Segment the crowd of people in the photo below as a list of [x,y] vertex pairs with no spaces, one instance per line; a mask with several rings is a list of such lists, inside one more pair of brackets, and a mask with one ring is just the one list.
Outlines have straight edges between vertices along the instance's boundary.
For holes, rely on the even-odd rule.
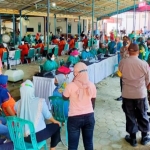
[[[118,61],[119,65],[118,74],[120,78],[121,92],[122,93],[118,100],[122,100],[122,107],[126,117],[126,131],[130,134],[125,136],[125,140],[133,146],[137,146],[136,133],[141,130],[141,137],[142,135],[141,144],[146,145],[150,140],[148,133],[150,131],[149,120],[147,113],[148,107],[149,106],[147,96],[150,89],[150,71],[148,63],[144,61],[146,56],[149,51],[150,39],[147,40],[147,46],[142,37],[136,40],[133,32],[128,36],[124,36],[122,41],[111,32],[110,35],[110,40],[105,34],[105,40],[101,43],[100,36],[96,35],[89,40],[83,31],[80,36],[81,40],[83,43],[83,51],[80,53],[76,47],[75,49],[75,40],[73,36],[66,40],[63,34],[59,39],[51,34],[51,43],[59,46],[59,50],[58,55],[62,55],[66,41],[69,45],[68,58],[66,63],[70,63],[74,68],[73,72],[74,74],[74,79],[70,84],[67,77],[68,73],[61,71],[60,67],[55,60],[54,48],[52,52],[45,55],[47,59],[42,66],[42,71],[58,71],[55,75],[55,81],[54,83],[56,87],[53,92],[53,96],[58,96],[69,102],[64,105],[64,113],[68,118],[67,124],[68,136],[68,150],[78,150],[80,131],[82,131],[83,141],[85,150],[93,150],[93,134],[95,122],[94,115],[94,110],[97,91],[95,85],[89,81],[87,69],[87,65],[79,61],[84,60],[89,60],[100,54],[108,55],[109,54],[118,54]],[[50,150],[55,150],[56,145],[61,141],[60,134],[60,130],[61,126],[60,122],[54,119],[51,112],[49,110],[48,106],[43,98],[36,97],[34,93],[35,91],[33,83],[29,80],[27,80],[20,85],[20,101],[14,100],[7,88],[8,77],[2,74],[0,69],[0,104],[3,111],[6,116],[16,116],[23,119],[31,121],[34,125],[37,142],[40,142],[51,137]],[[9,132],[6,123],[6,119],[1,117],[0,131],[0,135],[6,136],[3,140],[6,143],[11,141]],[[19,45],[19,48],[22,49],[21,59],[24,61],[24,56],[27,55],[29,48],[29,42],[24,36],[24,45]],[[36,44],[34,48],[40,47],[42,54],[44,45],[38,33],[35,38]],[[31,142],[31,138],[27,128],[25,128],[25,136],[24,140],[27,142]],[[1,53],[0,57],[2,58],[2,54],[6,49],[1,44],[0,49]],[[96,48],[95,40],[100,40],[100,48]],[[51,121],[51,124],[45,124],[45,120]],[[0,65],[2,67],[1,62]]]

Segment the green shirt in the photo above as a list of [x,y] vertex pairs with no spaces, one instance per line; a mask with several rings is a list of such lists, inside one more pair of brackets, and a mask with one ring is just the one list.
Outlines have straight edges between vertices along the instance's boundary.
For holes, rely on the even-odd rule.
[[52,71],[58,69],[58,63],[57,65],[56,61],[47,60],[44,64],[43,67],[43,71]]
[[79,57],[69,56],[67,62],[69,62],[74,65],[80,61],[80,58]]
[[100,53],[105,54],[106,52],[106,48],[99,48],[97,53],[100,54]]

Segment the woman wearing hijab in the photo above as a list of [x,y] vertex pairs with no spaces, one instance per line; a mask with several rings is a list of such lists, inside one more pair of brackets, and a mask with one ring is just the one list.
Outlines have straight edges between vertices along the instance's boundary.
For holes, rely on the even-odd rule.
[[[41,142],[51,137],[50,150],[55,150],[55,148],[60,141],[60,123],[53,118],[52,115],[48,109],[48,107],[44,99],[36,97],[35,98],[34,92],[34,88],[33,83],[29,80],[27,80],[21,85],[20,90],[21,99],[16,103],[15,108],[15,109],[17,113],[17,117],[30,121],[34,124],[35,131],[36,135],[36,138],[37,142]],[[26,125],[25,130],[25,141],[27,142],[31,142],[30,133],[28,128]],[[53,123],[50,124],[45,124],[45,119]]]
[[88,76],[87,67],[84,63],[78,62],[74,67],[74,78],[72,82],[68,84],[63,93],[63,96],[65,100],[69,99],[70,101],[68,120],[67,126],[68,130],[68,150],[77,150],[78,148],[79,139],[80,135],[80,129],[82,132],[82,134],[84,146],[85,150],[93,150],[93,133],[95,121],[94,116],[94,110],[96,95],[96,89],[95,85],[91,82],[90,83]]
[[17,48],[21,49],[21,60],[22,64],[24,62],[24,58],[27,54],[28,56],[29,48],[30,50],[28,43],[26,42],[25,41],[24,45],[17,46],[19,47]]
[[58,45],[59,44],[59,40],[55,37],[57,36],[54,36],[52,42],[53,45]]
[[75,41],[73,35],[72,37],[71,35],[70,40],[68,44],[69,44],[69,49],[70,49],[74,48],[75,44]]
[[16,113],[14,109],[15,103],[15,101],[11,96],[7,88],[7,86],[8,76],[1,74],[0,77],[0,105],[3,110],[4,114],[7,116],[14,116]]
[[[54,83],[56,87],[54,91],[53,92],[53,96],[57,96],[62,97],[62,95],[68,83],[67,76],[63,74],[59,74],[55,76],[55,83]],[[66,117],[68,116],[69,106],[67,102],[65,102],[64,105],[64,113]]]
[[79,51],[78,53],[77,49],[76,49],[71,52],[69,57],[68,58],[67,62],[69,62],[73,65],[77,64],[80,60],[79,55]]
[[43,71],[50,71],[57,70],[58,66],[57,62],[55,61],[55,57],[53,53],[48,53],[47,55],[47,59],[43,66]]

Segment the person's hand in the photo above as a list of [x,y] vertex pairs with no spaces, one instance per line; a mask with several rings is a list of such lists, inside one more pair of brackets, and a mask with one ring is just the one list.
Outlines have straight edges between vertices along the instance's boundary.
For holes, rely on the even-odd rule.
[[58,121],[56,120],[52,123],[56,124],[60,125],[58,126],[61,127],[61,123]]

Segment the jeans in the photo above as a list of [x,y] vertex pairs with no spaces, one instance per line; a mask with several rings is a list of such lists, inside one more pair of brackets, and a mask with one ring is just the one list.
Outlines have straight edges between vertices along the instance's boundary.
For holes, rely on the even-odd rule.
[[90,114],[81,115],[77,116],[73,116],[68,118],[67,126],[68,130],[68,150],[77,150],[78,148],[80,133],[81,130],[82,132],[82,134],[84,146],[85,150],[93,150],[93,134],[95,122],[94,115],[94,113],[90,113]]
[[[50,147],[52,148],[56,147],[59,142],[61,141],[60,136],[60,128],[58,124],[50,123],[52,124],[47,124],[45,129],[42,130],[36,133],[36,138],[37,142],[40,142],[48,139],[51,138],[51,140]],[[31,143],[31,137],[29,136],[27,137],[25,137],[25,141]]]
[[136,99],[129,99],[123,98],[123,102],[122,106],[124,113],[125,111],[126,119],[126,131],[131,134],[138,132],[139,129],[142,132],[146,133],[150,131],[150,127],[149,120],[147,113],[148,108],[147,104],[147,100],[146,98]]
[[6,136],[7,139],[10,139],[9,130],[8,132],[8,127],[6,125],[6,119],[4,117],[0,117],[0,122],[1,120],[0,127],[0,135]]

